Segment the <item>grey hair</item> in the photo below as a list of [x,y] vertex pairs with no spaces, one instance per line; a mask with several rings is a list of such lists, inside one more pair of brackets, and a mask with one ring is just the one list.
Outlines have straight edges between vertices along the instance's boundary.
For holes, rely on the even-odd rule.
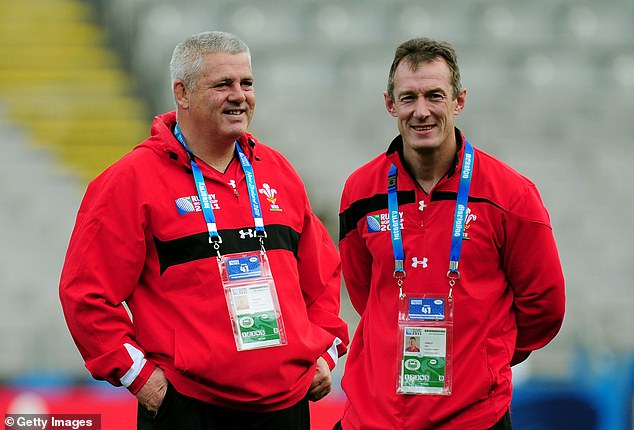
[[245,53],[251,63],[251,55],[249,47],[241,40],[234,35],[230,33],[218,31],[209,31],[193,35],[178,44],[174,49],[170,63],[170,71],[172,86],[176,80],[181,80],[189,91],[195,90],[196,79],[201,71],[203,60],[205,55],[211,53],[223,53],[236,54]]

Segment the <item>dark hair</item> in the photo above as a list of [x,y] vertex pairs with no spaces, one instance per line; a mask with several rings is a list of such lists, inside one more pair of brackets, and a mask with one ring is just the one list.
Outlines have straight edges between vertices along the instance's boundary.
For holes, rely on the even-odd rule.
[[455,50],[451,44],[447,42],[434,40],[426,38],[414,38],[403,43],[397,47],[393,61],[389,73],[387,89],[388,94],[393,100],[394,80],[394,75],[398,66],[402,61],[406,61],[415,70],[422,63],[430,63],[440,58],[444,59],[448,65],[451,73],[451,84],[453,88],[453,96],[455,100],[462,88],[457,57]]

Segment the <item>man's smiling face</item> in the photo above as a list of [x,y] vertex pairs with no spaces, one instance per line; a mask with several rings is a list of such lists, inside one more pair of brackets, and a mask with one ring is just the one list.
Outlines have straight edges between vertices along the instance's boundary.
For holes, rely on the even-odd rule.
[[404,151],[427,152],[437,150],[454,137],[455,117],[463,109],[467,91],[463,90],[454,98],[450,69],[445,61],[439,58],[432,62],[422,62],[414,69],[407,60],[403,60],[397,67],[394,74],[394,83],[393,96],[385,93],[385,101],[388,112],[397,119],[399,131],[403,139]]

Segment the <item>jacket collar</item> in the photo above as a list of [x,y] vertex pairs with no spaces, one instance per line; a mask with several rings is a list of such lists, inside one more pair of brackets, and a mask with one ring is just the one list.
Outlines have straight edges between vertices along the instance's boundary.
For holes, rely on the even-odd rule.
[[[173,131],[176,124],[176,111],[171,111],[155,117],[151,127],[151,138],[147,140],[147,144],[153,146],[158,145],[158,147],[168,154],[171,159],[180,161],[188,167],[189,165],[189,156],[183,147],[173,134]],[[238,143],[250,160],[259,159],[256,153],[256,144],[259,143],[251,133],[247,132],[237,139]]]
[[[402,137],[400,134],[394,138],[390,144],[386,152],[386,157],[394,163],[397,159],[400,165],[402,165],[408,173],[412,176],[411,170],[404,158],[403,153],[403,142]],[[462,132],[457,128],[454,129],[458,149],[455,156],[453,165],[447,173],[447,177],[452,177],[460,166],[463,155],[465,138]]]

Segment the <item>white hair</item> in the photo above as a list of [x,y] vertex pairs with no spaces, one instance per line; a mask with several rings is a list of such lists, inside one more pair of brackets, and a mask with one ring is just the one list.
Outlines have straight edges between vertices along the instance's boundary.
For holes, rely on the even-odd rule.
[[251,63],[251,55],[249,47],[241,40],[234,35],[230,33],[218,31],[209,31],[196,34],[191,36],[177,45],[174,50],[170,63],[170,71],[172,86],[176,80],[182,81],[189,91],[194,90],[197,77],[201,70],[203,61],[205,55],[211,53],[227,53],[234,54],[245,53]]

